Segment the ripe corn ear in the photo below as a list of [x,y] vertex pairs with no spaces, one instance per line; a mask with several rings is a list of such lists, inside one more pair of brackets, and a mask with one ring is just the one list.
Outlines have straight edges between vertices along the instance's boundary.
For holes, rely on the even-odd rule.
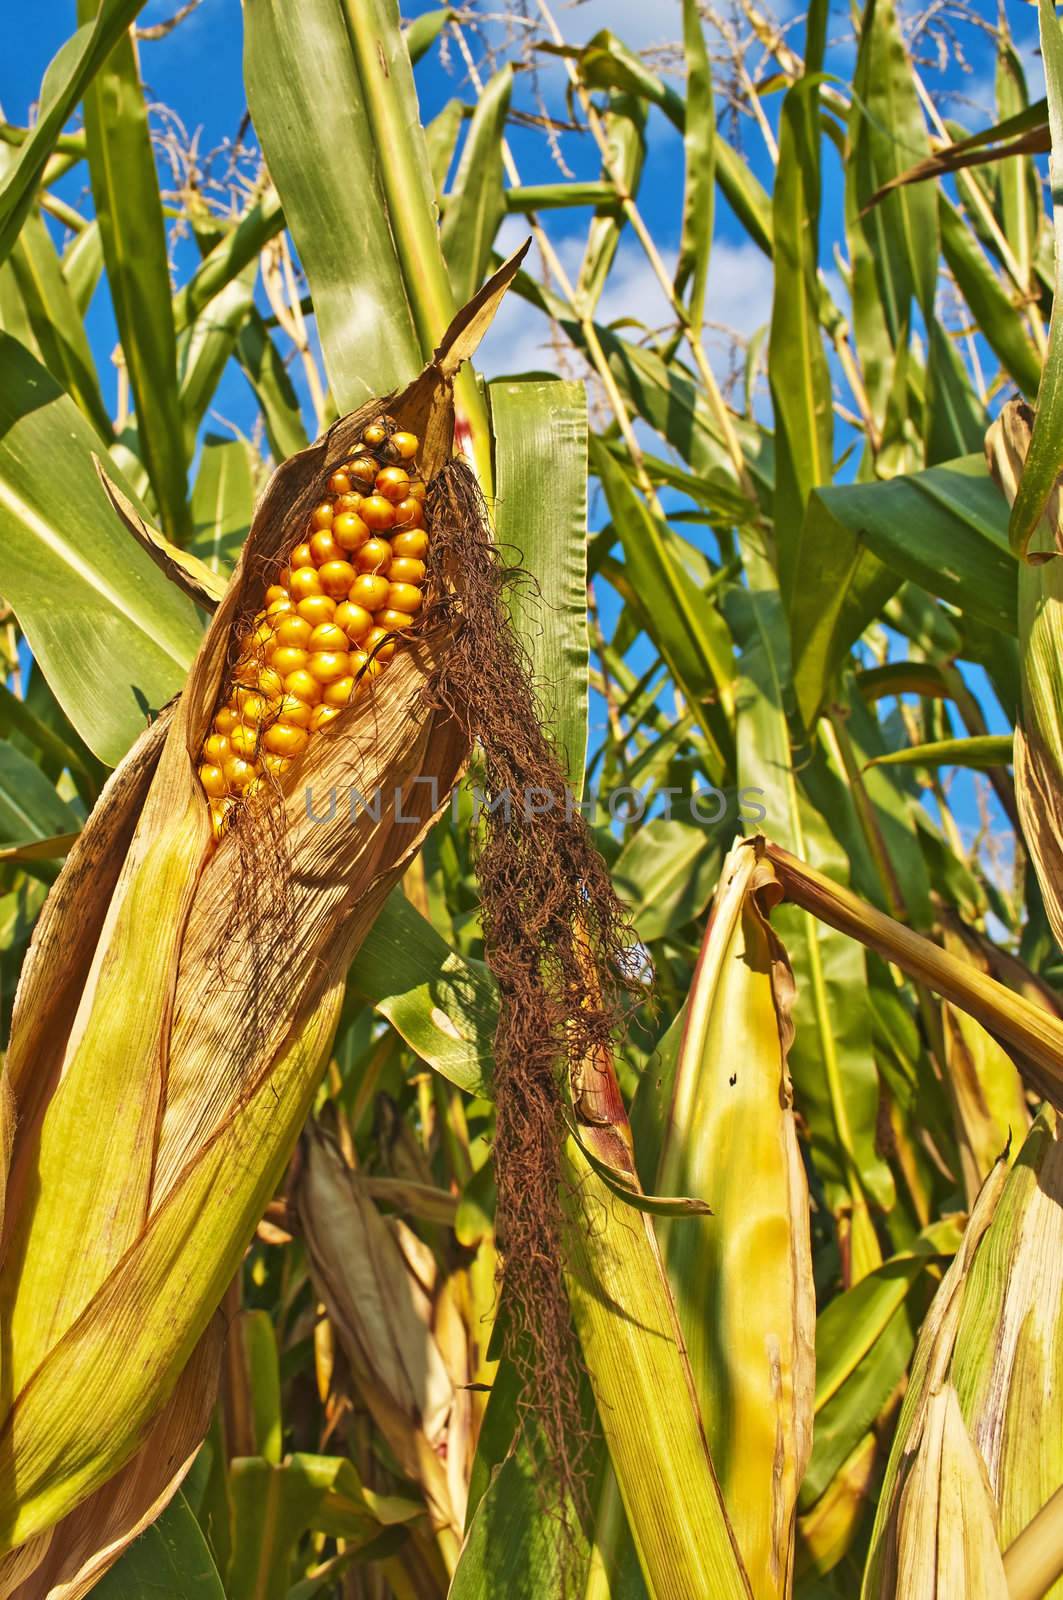
[[[521,259],[516,256],[457,318],[432,363],[412,386],[339,421],[318,443],[280,467],[265,492],[232,582],[219,603],[180,701],[151,728],[115,773],[45,906],[16,1001],[5,1079],[15,1110],[0,1277],[0,1308],[7,1334],[0,1384],[0,1598],[31,1579],[43,1595],[81,1595],[176,1488],[209,1411],[213,1380],[211,1318],[294,1145],[331,1045],[350,959],[463,769],[468,744],[450,715],[434,707],[425,692],[445,655],[452,624],[427,617],[368,691],[341,708],[294,766],[273,777],[218,837],[197,770],[245,618],[254,617],[330,479],[378,416],[392,412],[420,437],[422,473],[438,473],[453,451],[453,376],[480,338]],[[305,790],[381,792],[379,821],[363,811],[318,825],[308,813]],[[165,1405],[180,1403],[197,1421],[162,1484],[151,1433]],[[86,1549],[87,1505],[108,1544]]]

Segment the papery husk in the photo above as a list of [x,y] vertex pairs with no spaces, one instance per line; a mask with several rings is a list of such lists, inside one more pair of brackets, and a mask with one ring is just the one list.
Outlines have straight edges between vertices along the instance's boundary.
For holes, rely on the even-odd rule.
[[70,1513],[61,1523],[0,1560],[0,1593],[8,1600],[77,1600],[89,1593],[128,1545],[160,1515],[188,1473],[208,1428],[216,1396],[218,1368],[225,1330],[221,1318],[215,1315],[169,1399],[154,1420],[140,1451],[117,1475]]
[[968,1219],[961,1246],[945,1274],[924,1321],[910,1371],[908,1392],[902,1409],[881,1492],[861,1594],[863,1600],[884,1600],[898,1593],[899,1495],[919,1446],[929,1404],[946,1382],[954,1350],[965,1285],[978,1249],[990,1225],[1006,1181],[1007,1165],[1000,1160],[986,1179]]
[[296,1199],[316,1294],[323,1301],[363,1402],[407,1477],[422,1487],[433,1531],[447,1535],[443,1545],[454,1559],[461,1544],[464,1515],[464,1493],[457,1499],[447,1469],[450,1447],[449,1425],[455,1401],[454,1387],[432,1329],[432,1303],[405,1261],[393,1224],[379,1214],[360,1177],[348,1168],[335,1145],[313,1124],[306,1135]]
[[[426,692],[446,655],[454,622],[444,608],[403,643],[388,671],[315,737],[291,771],[244,804],[217,846],[195,767],[240,630],[254,613],[330,474],[348,455],[368,420],[390,410],[422,439],[421,469],[430,480],[451,457],[454,423],[452,378],[485,329],[521,258],[517,255],[458,316],[430,366],[406,391],[365,405],[279,469],[264,494],[231,584],[214,615],[179,703],[120,767],[51,892],[17,997],[8,1068],[17,1113],[0,1281],[6,1337],[0,1439],[0,1551],[9,1551],[51,1527],[115,1475],[139,1450],[201,1339],[293,1148],[332,1042],[349,962],[463,770],[468,745],[453,719]],[[382,795],[379,819],[346,810],[350,788]],[[305,796],[311,786],[316,800],[337,790],[335,815],[315,822]]]
[[806,1174],[798,1140],[788,1063],[793,1027],[794,978],[787,955],[768,919],[783,892],[756,841],[738,841],[725,859],[692,983],[681,1045],[661,1113],[661,1151],[656,1184],[665,1192],[701,1195],[713,1207],[710,1218],[665,1220],[657,1225],[675,1293],[714,1464],[742,1559],[757,1600],[789,1595],[792,1583],[797,1496],[811,1450],[815,1387],[815,1304]]
[[928,1401],[918,1446],[899,1495],[896,1586],[882,1591],[883,1596],[895,1593],[907,1600],[950,1600],[961,1595],[967,1600],[1009,1600],[997,1535],[995,1509],[981,1459],[967,1434],[955,1389],[947,1384]]
[[[956,1561],[985,1545],[985,1515],[991,1514],[994,1545],[1006,1549],[1063,1482],[1063,1131],[1057,1111],[1044,1107],[1010,1168],[998,1161],[975,1202],[960,1251],[939,1288],[919,1340],[879,1504],[863,1592],[867,1600],[911,1594],[912,1585],[900,1555],[912,1499],[929,1493],[933,1480],[905,1495],[927,1437],[940,1425],[942,1440],[953,1456],[951,1493],[961,1495],[968,1527],[961,1541],[955,1516],[946,1524]],[[919,1591],[929,1594],[1005,1594],[995,1564],[983,1550],[970,1560],[981,1563],[986,1590],[969,1583]],[[951,1420],[931,1415],[946,1390],[955,1395],[956,1415]],[[1063,1591],[1062,1582],[1048,1591],[1053,1600]],[[984,1478],[984,1496],[975,1478]],[[932,1537],[924,1522],[922,1538]]]

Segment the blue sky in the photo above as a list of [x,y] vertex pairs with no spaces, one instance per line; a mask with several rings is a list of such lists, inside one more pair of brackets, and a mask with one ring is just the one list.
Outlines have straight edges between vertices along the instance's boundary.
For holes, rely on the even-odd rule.
[[[203,0],[198,9],[167,37],[141,45],[142,68],[153,102],[171,109],[204,153],[235,137],[245,108],[241,72],[242,22],[239,0]],[[772,277],[768,263],[750,243],[720,199],[707,314],[747,336],[768,319]],[[0,102],[9,120],[25,123],[48,61],[73,26],[74,0],[37,0],[27,26],[8,30],[0,66]],[[679,0],[587,0],[555,8],[565,36],[578,43],[606,25],[634,47],[659,46],[678,39],[681,29]],[[682,184],[682,143],[661,113],[652,112],[640,206],[667,259],[677,245]],[[951,90],[950,112],[973,127],[992,116],[992,55],[978,29],[965,23],[955,35],[972,69],[965,73],[955,59],[945,74],[927,71],[928,83]],[[635,239],[623,243],[603,308],[604,318],[634,313],[649,322],[666,318],[662,299]],[[553,364],[538,318],[515,302],[507,308],[482,363],[490,372]],[[460,57],[451,45],[448,62],[438,47],[417,69],[417,82],[426,122],[454,95],[471,98]],[[514,127],[509,140],[525,183],[549,181],[562,176],[544,137],[537,131]],[[528,73],[518,74],[513,104],[534,110],[537,90],[551,111],[564,115],[564,77],[559,65],[544,58],[533,84]],[[827,158],[824,191],[823,260],[829,272],[834,241],[840,237],[841,164]],[[109,358],[115,334],[104,288],[91,309],[89,326],[107,392],[113,396],[114,380]],[[845,79],[853,58],[848,6],[833,6],[828,69]],[[547,224],[564,260],[579,260],[588,213],[551,214]],[[577,177],[597,177],[598,155],[590,138],[570,135],[561,138],[562,158]],[[1012,2],[1007,13],[1034,80],[1040,69],[1034,52],[1036,17],[1032,7]],[[241,379],[233,375],[219,393],[218,410],[239,426],[249,426],[254,412]],[[741,148],[754,171],[770,188],[772,164],[762,136],[747,117],[742,125]],[[146,26],[172,16],[179,0],[149,0],[140,20]],[[84,207],[83,170],[69,179],[63,197]],[[710,331],[706,338],[722,370],[726,368],[725,341]],[[801,49],[804,19],[791,6],[790,38]],[[435,8],[431,0],[413,0],[404,7],[406,17]],[[776,123],[780,96],[768,95],[763,102],[770,123]],[[189,270],[193,254],[190,245],[176,251],[178,270]],[[519,219],[511,219],[505,238],[516,239],[524,232]],[[983,0],[982,15],[991,20],[996,6]],[[486,38],[500,38],[498,24],[486,28]],[[787,7],[776,9],[786,23]],[[482,11],[497,11],[488,0]]]
[[[197,10],[166,38],[141,44],[142,69],[152,103],[170,110],[204,153],[236,138],[245,110],[241,68],[242,24],[240,0],[203,0]],[[769,319],[771,268],[718,198],[707,316],[747,337]],[[48,62],[74,25],[74,0],[36,0],[21,28],[8,27],[0,68],[0,103],[8,120],[25,124]],[[636,49],[664,45],[681,37],[680,0],[585,0],[556,7],[557,20],[570,41],[581,42],[606,25]],[[943,70],[923,69],[932,91],[950,96],[942,109],[972,128],[992,120],[993,55],[988,37],[970,22],[959,22]],[[683,174],[681,140],[660,112],[652,111],[648,128],[648,157],[638,202],[664,256],[670,263],[678,241]],[[483,349],[480,364],[489,375],[555,365],[542,320],[519,301],[510,300]],[[602,321],[633,315],[653,326],[668,319],[663,299],[637,241],[625,236],[599,313]],[[425,122],[452,97],[472,98],[460,57],[452,44],[446,53],[437,46],[416,70]],[[845,294],[830,260],[841,235],[842,172],[826,141],[821,255],[837,298]],[[537,74],[518,73],[513,105],[533,111],[540,101],[557,116],[565,113],[564,74],[559,64],[542,57]],[[524,183],[553,181],[563,176],[541,132],[517,126],[509,138]],[[223,380],[206,427],[224,433],[228,424],[250,433],[256,412],[243,378],[234,370]],[[114,406],[116,387],[110,356],[116,336],[105,285],[90,307],[89,330],[108,403]],[[1034,7],[1010,1],[1007,15],[1029,72],[1031,97],[1042,93]],[[850,75],[854,57],[849,7],[832,6],[827,69],[844,80]],[[552,239],[565,263],[578,264],[590,213],[573,211],[547,217]],[[771,188],[773,164],[763,136],[748,117],[741,124],[740,150],[763,183]],[[561,156],[574,177],[598,177],[599,161],[591,138],[562,135]],[[66,200],[88,212],[84,167],[71,174],[61,192]],[[139,20],[144,27],[165,20],[177,9],[178,0],[150,0]],[[798,8],[776,9],[796,49],[802,51],[804,24]],[[728,367],[728,340],[710,329],[705,341],[722,376]],[[179,277],[188,275],[196,255],[188,241],[173,252]],[[516,243],[526,231],[520,218],[507,222],[503,242]],[[431,0],[411,0],[403,9],[407,18],[435,8]],[[775,127],[781,97],[775,93],[762,101],[769,121]],[[996,3],[984,0],[974,14],[995,21]],[[500,24],[487,24],[485,39],[501,38]],[[479,61],[483,43],[472,36],[472,48]],[[494,0],[485,0],[481,12],[495,12]],[[535,0],[524,0],[527,12],[535,14]]]

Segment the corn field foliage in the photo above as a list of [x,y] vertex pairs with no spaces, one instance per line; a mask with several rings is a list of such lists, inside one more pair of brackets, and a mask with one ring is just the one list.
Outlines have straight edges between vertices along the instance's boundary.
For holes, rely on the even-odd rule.
[[[573,45],[545,2],[399,15],[394,0],[244,0],[240,141],[212,166],[145,87],[194,6],[147,27],[140,0],[78,0],[72,32],[0,152],[0,1597],[187,1600],[1024,1600],[1063,1595],[1063,742],[1063,342],[1053,181],[1063,169],[1063,38],[1051,0],[1037,0],[1046,99],[1030,93],[1008,16],[874,0],[781,23],[755,0],[660,9],[672,46],[641,52],[607,29]],[[763,327],[730,338],[716,303],[720,217],[771,286]],[[994,90],[995,114],[956,121],[941,71],[969,61]],[[237,377],[254,404],[247,431],[224,424],[217,393]],[[104,297],[119,340],[107,366],[89,311]],[[525,183],[517,159],[536,140],[553,181]],[[428,72],[449,74],[452,98],[422,113]]]

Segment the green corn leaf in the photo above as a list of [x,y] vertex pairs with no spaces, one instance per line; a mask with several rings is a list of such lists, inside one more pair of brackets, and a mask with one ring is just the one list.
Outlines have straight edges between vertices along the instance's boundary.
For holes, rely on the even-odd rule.
[[[331,391],[341,413],[413,379],[438,342],[455,309],[434,218],[434,196],[407,48],[400,31],[395,0],[373,0],[368,4],[311,0],[296,12],[279,0],[250,0],[245,15],[245,76],[250,110],[311,288]],[[332,85],[329,95],[319,93],[323,80]],[[482,415],[478,405],[469,405],[471,415]]]
[[[119,41],[85,98],[88,159],[108,281],[136,410],[139,446],[158,506],[163,532],[180,545],[191,531],[187,506],[186,453],[180,419],[175,341],[166,239],[159,188],[145,102],[132,38]],[[83,20],[95,11],[94,0],[78,0],[78,14]]]
[[532,584],[517,587],[511,598],[511,613],[530,653],[546,720],[575,796],[582,795],[587,737],[587,399],[582,385],[552,381],[504,379],[490,384],[489,395],[495,446],[495,534],[503,550],[512,550],[532,576]]
[[440,238],[456,303],[465,304],[481,286],[489,267],[495,234],[504,214],[502,148],[512,84],[512,69],[508,64],[490,79],[472,117],[452,190],[449,194]]
[[60,798],[52,784],[38,766],[5,740],[0,740],[0,843],[8,847],[78,831],[80,820],[76,812]]
[[265,245],[284,228],[284,218],[279,197],[271,187],[203,259],[191,278],[173,298],[174,329],[179,334],[192,323],[212,300],[257,259]]
[[86,227],[76,234],[63,253],[61,264],[64,277],[79,313],[85,316],[103,272],[103,258],[102,241],[98,222],[94,219]]
[[252,306],[237,338],[236,357],[255,394],[261,410],[271,453],[277,465],[307,446],[309,440],[292,382],[259,312]]
[[719,849],[710,831],[703,825],[675,818],[656,818],[643,824],[634,832],[612,869],[612,876],[640,938],[648,942],[674,932],[700,915],[712,896],[719,870]]
[[987,735],[938,741],[908,747],[876,756],[868,766],[907,765],[954,765],[983,770],[1003,765],[1010,765],[1013,758],[1013,740],[1011,735]]
[[466,961],[452,949],[398,890],[385,903],[351,968],[349,980],[355,991],[381,1011],[414,1051],[438,1072],[472,1094],[484,1093],[489,1080],[498,1007],[493,982],[482,963]]
[[776,428],[776,465],[774,515],[784,593],[792,593],[790,550],[799,532],[810,492],[833,477],[832,445],[833,431],[830,379],[818,323],[819,293],[817,275],[820,201],[818,103],[818,79],[805,77],[789,91],[783,104],[773,217],[775,274],[768,366]]
[[697,589],[675,557],[668,528],[637,495],[613,459],[592,439],[591,461],[601,481],[623,541],[629,577],[655,628],[654,643],[668,662],[698,720],[720,772],[727,765],[723,753],[731,742],[725,715],[734,702],[733,677],[733,649],[728,631],[715,608],[705,606]]
[[704,303],[713,231],[716,133],[711,72],[700,13],[694,0],[683,0],[684,47],[687,65],[687,89],[684,128],[685,169],[682,229],[676,275],[676,291],[681,294],[688,288],[687,313],[693,329],[700,330],[704,319]]
[[65,125],[111,51],[142,9],[145,0],[104,0],[98,9],[93,5],[91,19],[64,43],[46,70],[40,93],[40,113],[34,128],[21,145],[19,157],[0,184],[0,262],[9,254],[25,217],[34,202],[35,193]]
[[566,1163],[570,1192],[609,1224],[591,1231],[576,1217],[569,1232],[569,1294],[604,1433],[649,1596],[654,1600],[704,1600],[704,1596],[748,1598],[751,1592],[737,1552],[707,1450],[703,1426],[691,1394],[689,1367],[676,1331],[675,1313],[648,1217],[628,1209],[618,1219],[615,1200],[574,1143],[568,1141]]
[[249,447],[241,440],[225,440],[208,436],[204,443],[191,501],[193,530],[188,550],[217,574],[230,573],[250,527],[254,501],[254,488]]
[[229,1600],[207,1543],[188,1502],[180,1492],[157,1520],[131,1545],[118,1562],[91,1590],[101,1600],[143,1600],[144,1596],[160,1589],[179,1600]]
[[819,498],[834,520],[843,525],[891,570],[954,605],[972,619],[1013,635],[1017,630],[1016,567],[1007,550],[1003,504],[981,457],[971,456],[892,480],[887,485],[840,485],[821,491]]
[[[833,1204],[851,1215],[854,1278],[862,1276],[881,1259],[868,1208],[872,1202],[888,1209],[893,1199],[893,1180],[875,1145],[879,1088],[871,1051],[869,1017],[860,998],[867,982],[863,955],[848,940],[838,938],[817,921],[785,906],[772,919],[789,955],[797,981],[796,1038],[789,1057],[799,1109],[810,1126],[813,1157]],[[748,596],[737,591],[727,611],[744,646],[740,662],[742,674],[736,696],[739,784],[748,791],[756,789],[773,837],[790,837],[798,854],[814,850],[828,873],[845,880],[848,868],[828,825],[800,791],[786,716],[787,663],[781,603],[765,560],[747,542],[745,567],[754,574]]]
[[[600,200],[588,232],[587,242],[576,283],[576,302],[584,315],[591,315],[605,288],[625,221],[612,178],[603,171],[605,194]],[[641,99],[628,93],[614,91],[609,95],[604,123],[612,169],[619,177],[629,195],[637,195],[645,156],[645,108]]]
[[200,630],[191,604],[167,582],[118,521],[91,463],[99,439],[72,402],[17,343],[5,335],[0,336],[0,366],[3,424],[0,445],[0,590],[16,611],[35,658],[77,730],[99,759],[114,765],[144,726],[148,715],[167,702],[180,687],[199,643]]
[[[445,184],[454,156],[465,112],[462,102],[452,98],[424,129],[427,156],[437,198],[441,201]],[[516,191],[507,191],[503,197],[508,207],[508,196]]]
[[27,216],[9,259],[42,360],[58,383],[68,392],[105,442],[113,438],[113,429],[102,396],[90,346],[79,307],[71,291],[44,222],[39,214],[31,212]]
[[1063,157],[1063,38],[1054,5],[1048,0],[1039,0],[1040,39],[1045,71],[1053,158],[1051,167],[1055,236],[1055,290],[1047,351],[1038,391],[1035,424],[1009,523],[1009,540],[1014,553],[1025,558],[1063,465],[1063,324],[1063,194],[1059,167]]
[[1040,361],[1027,333],[1022,317],[987,260],[972,232],[943,190],[937,197],[943,256],[968,305],[981,333],[1008,375],[1030,399],[1037,394],[1041,371]]
[[193,452],[197,434],[230,358],[235,352],[240,332],[253,308],[255,267],[251,267],[217,294],[178,340],[179,399],[184,420],[184,435],[189,457]]

